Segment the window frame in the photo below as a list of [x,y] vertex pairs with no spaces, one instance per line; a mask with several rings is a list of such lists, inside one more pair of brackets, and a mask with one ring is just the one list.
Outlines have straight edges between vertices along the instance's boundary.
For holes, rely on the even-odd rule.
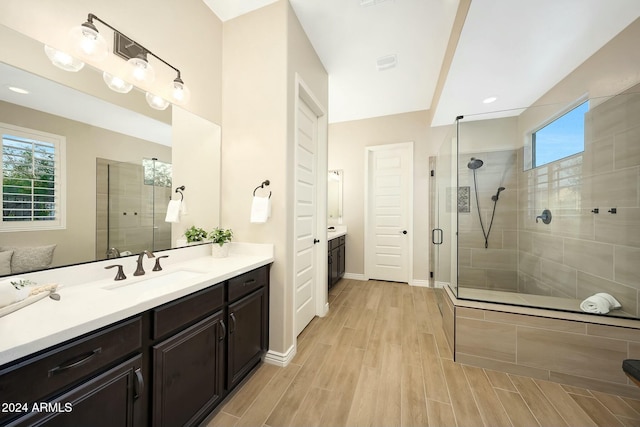
[[[584,95],[579,98],[537,126],[527,133],[527,139],[529,150],[529,159],[525,158],[525,166],[524,170],[528,170],[546,166],[550,164],[584,152],[584,145],[586,141],[583,140],[583,149],[570,154],[542,164],[537,164],[536,159],[536,141],[535,134],[549,125],[561,119],[572,111],[578,108],[584,104],[590,102],[588,95]],[[590,104],[587,111],[590,111]]]
[[[42,231],[49,230],[59,230],[66,229],[66,186],[66,137],[59,135],[0,122],[0,133],[27,139],[53,144],[54,148],[55,175],[57,179],[54,182],[54,201],[56,208],[56,215],[54,220],[44,221],[5,221],[3,211],[0,217],[0,232]],[[4,183],[4,161],[0,161],[0,184]],[[0,151],[4,146],[4,136],[0,141]],[[0,186],[0,195],[3,195],[3,190]]]

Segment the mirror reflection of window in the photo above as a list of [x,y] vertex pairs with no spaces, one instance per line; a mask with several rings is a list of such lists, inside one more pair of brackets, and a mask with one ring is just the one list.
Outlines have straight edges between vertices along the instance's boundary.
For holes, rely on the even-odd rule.
[[328,225],[338,224],[342,224],[343,211],[342,208],[342,186],[343,170],[330,170],[328,173],[328,201],[327,205],[328,215]]

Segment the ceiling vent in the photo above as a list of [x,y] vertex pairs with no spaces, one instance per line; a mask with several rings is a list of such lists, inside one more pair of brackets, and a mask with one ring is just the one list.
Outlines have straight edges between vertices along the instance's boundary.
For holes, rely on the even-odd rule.
[[397,63],[397,55],[395,54],[391,54],[393,55],[388,55],[378,58],[376,62],[377,69],[378,71],[382,71],[390,69],[396,67]]
[[377,5],[386,1],[394,1],[392,0],[360,0],[360,6],[362,7],[366,7],[370,6]]

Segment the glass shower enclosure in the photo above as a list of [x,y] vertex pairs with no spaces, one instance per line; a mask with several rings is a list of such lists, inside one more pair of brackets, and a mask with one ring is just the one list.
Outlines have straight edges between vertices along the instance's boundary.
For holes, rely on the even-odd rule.
[[[640,84],[616,95],[537,106],[516,110],[466,116],[457,118],[453,137],[444,141],[437,158],[435,193],[437,222],[432,240],[437,262],[435,278],[441,285],[450,287],[456,298],[628,318],[640,318]],[[598,295],[609,295],[613,300],[591,304]],[[450,245],[438,245],[440,234]]]
[[157,251],[171,248],[171,224],[165,221],[168,203],[171,197],[171,164],[158,161],[154,159],[146,159],[139,163],[115,162],[102,159],[97,159],[98,177],[97,184],[98,206],[96,249],[96,259],[105,259],[119,256],[139,253],[145,250]]

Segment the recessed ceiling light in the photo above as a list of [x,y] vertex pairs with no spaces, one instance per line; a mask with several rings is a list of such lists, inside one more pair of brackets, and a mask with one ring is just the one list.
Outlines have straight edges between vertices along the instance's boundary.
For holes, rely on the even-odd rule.
[[7,86],[8,89],[16,93],[21,94],[28,94],[31,93],[27,90],[19,87],[11,86]]
[[485,104],[489,104],[495,102],[497,99],[497,97],[489,97],[481,101]]
[[382,71],[390,69],[396,67],[397,63],[397,55],[395,54],[391,54],[393,55],[389,55],[378,58],[376,62],[377,69],[378,71]]

